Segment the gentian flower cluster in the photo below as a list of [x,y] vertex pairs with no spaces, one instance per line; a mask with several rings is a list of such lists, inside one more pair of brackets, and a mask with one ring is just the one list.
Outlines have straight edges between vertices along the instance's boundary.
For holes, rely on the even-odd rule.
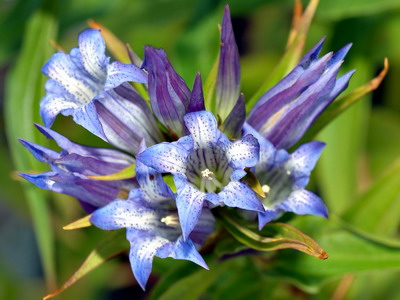
[[[61,153],[24,140],[20,142],[40,161],[48,164],[52,170],[41,174],[20,174],[27,180],[41,188],[70,195],[78,199],[90,216],[90,223],[106,231],[126,228],[130,249],[129,257],[135,278],[144,290],[150,274],[154,256],[189,260],[205,268],[209,268],[198,251],[215,228],[214,207],[226,207],[248,211],[258,216],[259,230],[285,212],[328,217],[327,208],[319,197],[306,189],[310,175],[325,145],[317,141],[305,143],[289,154],[288,150],[296,144],[319,115],[346,87],[353,71],[338,78],[337,74],[350,45],[319,58],[323,40],[310,50],[290,73],[262,96],[246,117],[244,96],[240,92],[240,76],[239,55],[227,5],[222,22],[220,55],[213,107],[205,107],[200,73],[196,76],[193,88],[189,88],[170,63],[164,50],[145,46],[143,65],[126,64],[116,61],[111,63],[105,52],[105,43],[99,30],[87,29],[80,34],[78,40],[79,47],[72,49],[69,54],[59,52],[53,55],[43,68],[43,73],[49,78],[46,84],[47,95],[41,100],[40,111],[45,126],[37,125],[39,132],[58,143]],[[75,122],[110,144],[114,149],[95,148],[74,143],[50,128],[59,113],[72,117]],[[132,165],[136,166],[135,177],[127,179],[100,180],[99,176],[114,174]],[[244,178],[254,175],[266,196],[261,196]],[[150,102],[143,98],[131,82],[142,84],[147,90]],[[173,178],[173,185],[165,179]]]

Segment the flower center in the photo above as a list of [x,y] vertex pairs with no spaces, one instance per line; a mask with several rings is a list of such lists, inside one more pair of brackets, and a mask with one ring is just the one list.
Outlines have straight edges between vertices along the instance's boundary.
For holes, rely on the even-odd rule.
[[180,227],[179,219],[177,214],[174,214],[161,218],[161,222],[170,227],[176,228]]
[[233,170],[229,165],[229,162],[223,149],[219,147],[211,147],[209,148],[202,148],[196,149],[192,152],[190,154],[188,158],[188,165],[186,175],[190,183],[196,186],[201,191],[211,193],[219,192],[225,186],[229,183],[231,174]]

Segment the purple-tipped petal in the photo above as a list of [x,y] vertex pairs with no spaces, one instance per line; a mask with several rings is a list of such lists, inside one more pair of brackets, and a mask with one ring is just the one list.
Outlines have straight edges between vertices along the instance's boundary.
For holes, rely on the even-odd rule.
[[260,152],[260,146],[257,139],[253,136],[249,134],[241,139],[236,141],[229,146],[226,154],[233,168],[238,168],[243,169],[247,167],[254,167],[259,160]]
[[281,117],[276,122],[272,130],[265,125],[259,131],[266,137],[278,148],[288,149],[292,146],[303,136],[305,132],[314,121],[319,114],[330,104],[333,99],[330,97],[330,93],[333,89],[335,85],[336,77],[338,71],[341,63],[338,63],[322,76],[317,82],[312,85],[294,102],[283,112]]
[[126,64],[116,61],[108,65],[107,72],[107,79],[105,83],[104,89],[107,90],[117,87],[122,84],[126,82],[137,82],[147,84],[147,74],[137,66],[132,64]]
[[188,154],[186,150],[174,144],[168,143],[161,143],[148,148],[137,156],[137,160],[142,162],[147,166],[152,168],[161,173],[184,174],[186,170],[185,158]]
[[145,59],[142,67],[148,71],[148,84],[150,99],[153,110],[154,113],[161,123],[167,127],[172,132],[178,136],[184,135],[184,130],[183,117],[185,114],[189,105],[190,91],[182,78],[177,74],[168,60],[163,49],[157,49],[150,46],[145,46]]
[[234,107],[228,116],[225,120],[222,126],[222,132],[228,136],[230,138],[236,138],[240,136],[241,130],[245,121],[246,115],[245,103],[243,94],[241,94]]
[[195,227],[200,216],[205,198],[205,193],[201,192],[190,184],[189,183],[180,191],[179,191],[176,199],[176,203],[178,211],[180,223],[181,225],[183,238],[186,240]]
[[189,106],[187,110],[188,113],[193,112],[205,110],[204,100],[202,84],[201,77],[200,73],[197,73],[194,83],[191,95]]
[[230,207],[235,207],[243,209],[256,211],[263,212],[264,208],[262,204],[254,192],[245,184],[241,182],[236,181],[232,181],[225,187],[223,189],[218,195],[220,198],[222,203]]
[[52,163],[55,159],[59,158],[59,153],[47,148],[31,142],[27,141],[23,139],[19,139],[20,143],[26,148],[30,151],[30,153],[34,156],[37,161],[48,163]]
[[325,41],[325,37],[323,37],[320,41],[309,50],[302,58],[298,64],[304,68],[307,68],[313,63],[317,60],[322,48]]
[[195,143],[195,148],[205,148],[212,145],[217,142],[220,135],[220,133],[217,127],[217,122],[213,114],[207,111],[200,111],[196,112],[187,114],[184,118],[186,126],[190,133],[192,138]]
[[239,54],[234,35],[231,20],[229,6],[226,5],[222,22],[221,35],[221,41],[219,65],[216,90],[216,110],[222,120],[225,120],[235,105],[239,96],[240,88],[240,71]]
[[303,189],[299,189],[291,193],[288,199],[287,199],[278,206],[286,211],[289,211],[300,215],[309,214],[323,217],[328,218],[328,212],[326,206],[320,198],[314,194],[308,191]]

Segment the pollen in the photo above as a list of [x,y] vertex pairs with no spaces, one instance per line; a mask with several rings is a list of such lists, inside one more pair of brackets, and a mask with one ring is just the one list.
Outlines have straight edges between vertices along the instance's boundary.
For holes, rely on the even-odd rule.
[[168,226],[173,227],[178,227],[180,226],[179,221],[178,215],[168,215],[170,216],[163,217],[160,221]]
[[266,194],[268,194],[270,190],[270,187],[269,186],[265,184],[266,185],[264,185],[261,187],[263,192]]
[[202,174],[203,179],[211,181],[214,179],[214,173],[208,169],[204,169],[206,170],[201,171],[201,176]]

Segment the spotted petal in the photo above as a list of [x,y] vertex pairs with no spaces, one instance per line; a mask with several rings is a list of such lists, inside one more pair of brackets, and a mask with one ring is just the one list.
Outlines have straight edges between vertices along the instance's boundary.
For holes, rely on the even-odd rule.
[[235,168],[239,168],[243,169],[247,167],[254,167],[259,160],[260,146],[257,139],[253,136],[249,134],[241,139],[236,141],[229,146],[226,153],[227,157],[231,164]]
[[[201,192],[190,184],[188,182],[178,193],[176,200],[177,209],[178,209],[179,218],[181,225],[183,238],[186,240],[195,227],[197,223],[200,216],[205,198],[205,193]],[[178,186],[183,186],[180,184],[175,184]]]
[[213,114],[207,111],[197,111],[199,112],[190,113],[186,114],[184,118],[186,126],[190,133],[195,143],[195,148],[205,148],[212,145],[217,142],[217,141],[220,136],[220,132],[217,127],[217,122]]
[[306,214],[310,214],[327,218],[328,217],[328,213],[327,209],[325,205],[319,197],[312,193],[308,191],[303,189],[299,189],[291,193],[288,199],[280,204],[279,207],[287,211],[293,212],[301,215]]
[[129,200],[116,200],[95,211],[90,218],[90,222],[95,225],[95,226],[105,230],[113,230],[123,228],[134,228],[138,230],[154,230],[159,222],[157,215],[154,210],[146,209],[139,201]]
[[222,203],[230,207],[235,207],[248,210],[257,211],[264,211],[264,207],[253,191],[244,183],[237,181],[231,181],[218,195]]
[[145,72],[135,65],[131,64],[125,64],[117,61],[108,65],[107,72],[107,77],[104,88],[107,90],[117,87],[122,84],[126,82],[137,82],[147,84],[147,76]]
[[159,236],[144,234],[138,234],[136,230],[128,229],[127,232],[127,238],[131,246],[129,254],[130,263],[135,277],[137,281],[144,291],[149,277],[151,272],[153,259],[157,254],[157,251],[164,246],[168,246],[171,242],[167,239]]

